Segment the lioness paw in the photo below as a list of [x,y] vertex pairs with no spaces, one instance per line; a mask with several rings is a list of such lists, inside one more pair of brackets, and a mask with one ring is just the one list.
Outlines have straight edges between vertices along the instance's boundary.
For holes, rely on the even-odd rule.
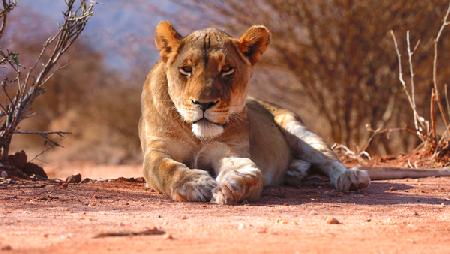
[[221,204],[232,204],[236,203],[240,201],[257,199],[260,195],[262,190],[263,185],[262,176],[260,170],[255,167],[249,166],[244,167],[244,168],[236,170],[230,170],[226,171],[222,174],[217,177],[218,181],[218,186],[213,195],[211,202]]
[[347,169],[343,172],[338,174],[334,177],[331,180],[334,187],[339,191],[343,191],[356,190],[368,187],[370,183],[370,179],[369,175],[367,171],[363,170],[353,169],[354,168],[350,169]]
[[211,177],[207,171],[201,170],[192,169],[187,172],[187,176],[183,177],[183,182],[173,189],[171,195],[172,199],[176,201],[191,201],[206,202],[211,200],[212,196],[213,189],[215,189],[217,185],[215,180]]
[[300,160],[293,160],[290,164],[288,168],[285,173],[285,182],[288,184],[293,186],[297,186],[301,184],[305,177],[306,178],[309,174],[310,176],[311,166],[312,164],[306,161]]

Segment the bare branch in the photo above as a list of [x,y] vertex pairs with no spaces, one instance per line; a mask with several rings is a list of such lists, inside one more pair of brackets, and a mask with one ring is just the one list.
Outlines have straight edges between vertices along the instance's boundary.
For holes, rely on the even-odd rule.
[[[403,90],[407,97],[409,103],[414,115],[414,125],[416,129],[418,137],[425,142],[424,135],[427,136],[429,129],[429,123],[422,117],[418,114],[415,102],[414,98],[413,100],[414,95],[411,95],[407,89],[405,80],[403,79],[403,75],[401,55],[398,45],[397,40],[393,31],[391,29],[391,34],[393,39],[398,60],[398,70],[399,80],[402,86]],[[411,90],[414,91],[414,75],[411,57],[412,59],[413,52],[410,47],[409,32],[407,34],[408,57],[409,61],[411,76]]]
[[444,86],[444,92],[446,103],[447,113],[450,119],[450,102],[448,92],[448,86],[446,83]]
[[[5,96],[9,99],[9,104],[5,107],[1,106],[3,111],[0,116],[6,116],[6,120],[3,121],[0,126],[0,137],[1,159],[5,160],[9,152],[9,148],[13,135],[37,135],[43,138],[47,144],[53,147],[60,146],[58,143],[49,138],[50,135],[62,136],[71,133],[60,131],[18,131],[18,127],[21,121],[29,116],[28,110],[38,96],[45,92],[44,87],[45,83],[50,79],[55,72],[59,70],[57,64],[61,57],[73,44],[84,29],[89,19],[93,14],[93,9],[96,2],[85,0],[79,0],[79,4],[76,5],[77,0],[66,0],[66,8],[63,14],[64,20],[57,33],[46,40],[38,57],[31,69],[26,74],[25,80],[21,80],[21,70],[23,67],[18,63],[17,54],[7,51],[0,50],[0,64],[7,64],[16,75],[13,80],[17,86],[16,94],[12,99],[9,95],[5,85],[13,82],[5,78],[2,85]],[[0,37],[6,23],[6,10],[11,10],[11,6],[15,7],[15,0],[3,0],[4,11],[0,12],[0,16],[3,20],[3,26],[0,31]],[[35,72],[37,73],[36,77],[32,78]],[[48,56],[45,61],[43,56]],[[9,9],[6,8],[8,3]]]
[[[448,19],[450,12],[450,2],[449,5],[443,19],[443,22],[434,41],[434,51],[433,72],[433,83],[435,94],[435,99],[439,109],[441,116],[443,122],[444,122],[445,126],[449,126],[449,122],[446,116],[445,111],[441,102],[441,98],[440,96],[437,78],[438,53],[438,44],[442,33],[446,26],[450,24],[449,20]],[[447,110],[450,110],[450,109],[447,108]]]
[[0,28],[0,38],[2,37],[4,30],[7,24],[7,17],[8,13],[12,11],[12,9],[14,9],[16,5],[16,0],[2,0],[3,11],[2,9],[0,12],[0,17],[1,21]]

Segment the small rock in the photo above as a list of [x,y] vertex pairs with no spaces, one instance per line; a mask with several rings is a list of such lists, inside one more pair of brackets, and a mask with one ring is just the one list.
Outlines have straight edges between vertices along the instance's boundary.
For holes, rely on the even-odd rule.
[[312,215],[318,215],[318,212],[314,210],[312,211],[310,211],[309,214]]
[[86,178],[82,180],[81,183],[88,183],[93,182],[95,181],[89,178]]
[[75,175],[72,175],[66,178],[66,182],[69,183],[80,183],[81,181],[81,174],[79,173]]
[[268,232],[266,231],[268,231],[266,227],[262,227],[258,229],[257,232],[258,233],[263,234]]
[[184,214],[182,217],[182,220],[186,220],[187,218],[186,214],[185,216]]
[[336,218],[332,217],[328,217],[327,220],[327,224],[340,224],[340,223]]
[[416,211],[414,211],[413,214],[415,216],[419,216],[419,213]]
[[35,179],[38,180],[45,180],[49,178],[41,166],[38,165],[30,162],[27,162],[24,168],[22,168],[25,174],[29,176],[35,175]]
[[173,240],[174,239],[173,236],[167,233],[164,235],[164,239]]
[[1,247],[0,250],[3,251],[11,251],[12,249],[13,248],[9,245],[5,245]]
[[445,207],[445,203],[441,203],[440,205],[441,207]]
[[0,177],[4,178],[8,177],[8,175],[6,171],[1,171],[0,176]]
[[15,180],[11,179],[6,179],[5,182],[7,184],[14,184],[17,182]]
[[26,153],[22,150],[23,151],[17,152],[13,155],[8,155],[8,159],[11,164],[16,167],[20,169],[26,168],[25,167],[27,163],[27,157]]
[[397,189],[393,186],[392,185],[389,189],[389,191],[396,191]]
[[238,228],[238,230],[243,230],[245,227],[246,226],[242,223],[239,223]]
[[288,224],[288,221],[284,220],[279,218],[278,220],[277,218],[277,223],[280,224]]
[[35,181],[40,180],[44,180],[48,179],[40,175],[32,174],[30,177],[30,179],[34,180]]
[[62,183],[61,185],[63,189],[67,189],[68,187],[68,183]]

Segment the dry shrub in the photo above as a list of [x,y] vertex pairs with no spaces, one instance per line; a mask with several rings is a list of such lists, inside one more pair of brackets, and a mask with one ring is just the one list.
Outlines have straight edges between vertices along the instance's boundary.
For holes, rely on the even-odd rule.
[[[236,0],[222,1],[218,0],[208,1],[194,0],[192,1],[173,1],[191,17],[191,22],[186,21],[186,16],[182,16],[184,20],[178,20],[178,25],[184,31],[203,26],[214,26],[222,28],[237,36],[249,26],[253,24],[264,24],[271,30],[273,35],[270,50],[263,58],[262,70],[257,70],[258,80],[253,86],[253,95],[275,101],[299,113],[306,119],[309,126],[323,135],[330,141],[346,144],[354,150],[367,150],[373,153],[393,153],[405,151],[417,146],[420,141],[413,132],[407,131],[415,129],[411,123],[412,113],[397,79],[397,60],[389,31],[394,30],[403,35],[408,30],[413,31],[411,40],[415,42],[420,39],[421,43],[415,54],[416,104],[421,115],[429,115],[431,79],[433,56],[432,51],[433,41],[448,3],[447,0],[413,1],[408,0],[390,1],[348,1],[344,0],[330,1],[326,0],[308,1],[259,0],[245,1]],[[450,54],[442,54],[440,60],[439,84],[449,83],[450,67]],[[368,144],[374,130],[387,128],[399,130],[378,135]],[[442,40],[440,52],[450,52],[450,40]],[[399,47],[404,47],[406,42],[402,41]],[[170,20],[175,17],[167,16]]]
[[[96,52],[82,42],[77,44],[67,57],[69,61],[66,67],[62,69],[48,82],[46,94],[37,100],[32,109],[37,117],[26,119],[20,127],[24,129],[55,129],[69,131],[73,133],[61,140],[62,149],[51,150],[39,157],[46,161],[61,161],[80,160],[95,161],[101,163],[120,163],[140,160],[139,141],[137,137],[137,124],[140,113],[139,87],[126,81],[118,74],[105,69],[102,55]],[[26,149],[35,151],[31,154],[39,154],[42,150],[42,140],[37,137],[21,137],[15,139],[12,148],[17,150]],[[28,48],[34,48],[25,44],[24,46]]]
[[[17,48],[10,49],[7,43],[3,43],[4,33],[7,29],[9,22],[8,16],[14,10],[17,5],[17,0],[3,0],[1,3],[0,20],[0,39],[2,39],[2,44],[0,48],[2,77],[1,81],[2,95],[0,99],[0,158],[2,166],[8,172],[25,171],[25,167],[19,163],[13,163],[19,161],[27,161],[27,155],[23,152],[10,156],[10,147],[14,136],[21,135],[35,135],[41,138],[52,148],[60,145],[49,137],[56,135],[61,137],[69,132],[57,131],[37,130],[33,128],[25,130],[19,129],[26,119],[34,117],[30,110],[38,97],[45,93],[45,89],[49,79],[59,70],[59,64],[61,59],[77,39],[81,33],[85,28],[87,23],[92,16],[95,3],[85,0],[69,0],[65,1],[65,7],[62,13],[62,21],[54,33],[45,40],[33,60],[33,64],[27,66],[23,65],[22,58]],[[16,161],[15,157],[21,157],[22,159]],[[32,45],[28,43],[25,45]]]

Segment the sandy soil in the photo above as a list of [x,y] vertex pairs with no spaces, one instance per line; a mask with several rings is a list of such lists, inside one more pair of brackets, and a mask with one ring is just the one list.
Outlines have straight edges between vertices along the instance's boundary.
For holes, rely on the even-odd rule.
[[[18,181],[14,183],[0,185],[0,253],[216,253],[450,253],[450,178],[429,178],[417,180],[402,180],[373,182],[369,188],[363,191],[343,194],[332,190],[325,179],[313,177],[300,188],[276,187],[267,189],[259,202],[234,206],[222,206],[204,203],[182,203],[172,202],[160,194],[144,189],[142,179],[124,179],[74,184],[65,184],[52,181]],[[136,166],[127,168],[103,167],[80,170],[84,176],[100,177],[116,172],[127,171],[129,175],[139,174],[140,168]],[[54,166],[60,173],[49,173],[61,177],[70,172],[75,172],[73,167],[65,170],[59,166]],[[341,224],[327,224],[327,218],[335,217]],[[155,228],[159,230],[142,231]]]

